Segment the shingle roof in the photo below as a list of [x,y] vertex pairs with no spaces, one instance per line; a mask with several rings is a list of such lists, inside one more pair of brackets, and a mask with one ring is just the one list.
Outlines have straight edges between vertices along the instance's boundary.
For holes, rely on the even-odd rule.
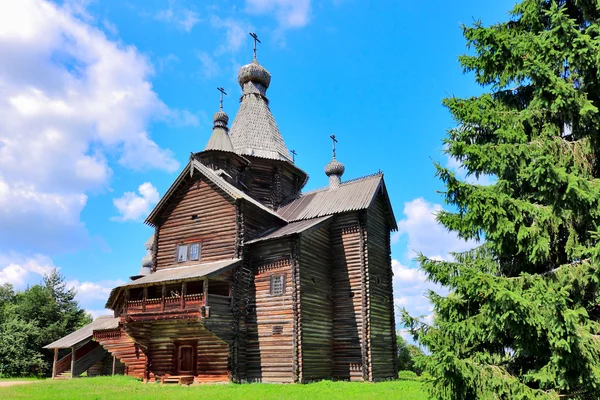
[[213,132],[204,150],[216,150],[234,152],[234,148],[233,147],[230,139],[225,128],[216,127]]
[[178,177],[158,203],[145,221],[145,223],[154,226],[153,222],[170,198],[175,192],[177,188],[183,181],[192,168],[198,171],[204,176],[230,196],[235,199],[242,199],[250,203],[264,211],[282,220],[282,217],[250,196],[226,181],[211,169],[193,158],[183,170]]
[[[339,188],[332,190],[328,188],[324,188],[303,194],[298,198],[287,204],[278,210],[278,214],[284,219],[290,221],[297,221],[304,220],[346,212],[360,210],[368,208],[372,203],[381,188],[385,191],[385,187],[382,173],[372,175],[344,182],[340,184]],[[390,214],[390,222],[392,229],[397,229],[395,219],[386,193],[386,197]]]
[[235,152],[242,155],[248,155],[270,159],[280,160],[292,162],[292,159],[265,98],[259,95],[253,94],[247,94],[242,97],[241,105],[232,125],[229,136]]
[[250,244],[263,241],[268,240],[290,236],[294,234],[305,232],[313,228],[317,227],[332,218],[329,216],[323,217],[306,220],[301,221],[293,222],[285,226],[275,230],[267,233],[260,237],[247,242],[244,244]]
[[201,263],[180,267],[163,269],[112,289],[106,304],[106,308],[111,308],[117,296],[118,292],[124,288],[142,287],[155,283],[163,283],[177,281],[183,281],[196,278],[210,276],[216,276],[240,264],[241,259],[230,259],[220,261],[205,263]]
[[91,323],[79,329],[60,339],[43,347],[48,349],[63,348],[67,348],[72,347],[85,340],[91,338],[94,330],[114,329],[119,326],[119,318],[115,318],[111,316],[103,316],[99,317]]

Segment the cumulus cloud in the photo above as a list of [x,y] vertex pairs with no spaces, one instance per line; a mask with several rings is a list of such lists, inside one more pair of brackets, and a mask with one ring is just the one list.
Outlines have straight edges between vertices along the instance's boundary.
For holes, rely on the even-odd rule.
[[140,185],[138,189],[139,195],[134,192],[126,192],[122,197],[114,199],[113,203],[121,215],[112,219],[121,222],[130,221],[138,221],[147,215],[152,207],[157,204],[160,198],[157,189],[149,181]]
[[0,52],[3,56],[0,65],[0,221],[0,250],[37,245],[35,251],[62,250],[53,246],[68,243],[71,251],[89,235],[78,217],[87,201],[87,192],[107,189],[113,171],[108,160],[115,160],[131,169],[158,169],[172,171],[179,167],[171,152],[158,146],[147,129],[154,120],[194,125],[194,115],[188,112],[168,109],[153,90],[150,78],[153,73],[152,65],[136,48],[107,39],[104,32],[90,24],[83,2],[67,2],[62,5],[43,0],[20,0],[11,2],[0,2]]
[[[449,253],[466,251],[476,246],[476,242],[462,240],[453,232],[448,231],[436,221],[436,214],[443,209],[441,205],[428,202],[422,198],[417,198],[404,204],[403,217],[398,223],[398,231],[392,237],[392,244],[398,243],[403,238],[408,245],[402,251],[400,259],[393,259],[392,264],[394,276],[393,284],[394,292],[394,301],[397,308],[404,308],[414,317],[424,316],[424,320],[430,324],[433,320],[433,307],[426,295],[431,290],[441,295],[445,295],[449,292],[446,288],[428,281],[426,273],[417,266],[414,259],[418,253],[422,253],[430,258],[440,260],[449,260],[453,257]],[[410,335],[404,329],[401,333],[408,340]]]
[[39,283],[44,275],[49,274],[55,267],[53,261],[46,256],[42,255],[27,256],[13,252],[6,254],[0,254],[0,284],[11,284],[18,289],[24,289],[27,285],[32,284]]
[[248,13],[261,15],[264,14],[273,14],[281,27],[286,28],[298,28],[306,26],[309,22],[311,9],[311,0],[245,0],[245,9]]
[[97,309],[98,305],[103,305],[107,300],[111,290],[115,287],[125,284],[125,282],[121,280],[107,280],[96,282],[73,280],[66,282],[67,287],[76,290],[76,295],[75,299],[77,300],[81,307],[91,312],[98,314],[102,312],[102,309]]
[[392,244],[397,243],[401,237],[405,236],[407,240],[406,258],[410,259],[414,258],[418,253],[422,253],[431,258],[438,259],[450,259],[449,252],[456,252],[465,251],[474,247],[475,242],[471,241],[466,241],[458,237],[455,232],[450,232],[436,221],[436,215],[442,210],[442,206],[438,204],[433,204],[428,202],[422,198],[417,198],[404,204],[404,219],[398,221],[398,231],[392,237]]

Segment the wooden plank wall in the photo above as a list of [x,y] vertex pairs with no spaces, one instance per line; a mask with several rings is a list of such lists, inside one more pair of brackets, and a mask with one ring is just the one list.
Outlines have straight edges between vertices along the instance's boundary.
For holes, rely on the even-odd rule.
[[300,300],[301,304],[301,310],[302,378],[304,382],[325,379],[330,379],[333,375],[333,356],[332,347],[333,313],[330,250],[329,228],[325,227],[306,234],[302,234],[300,242],[300,254],[299,265],[301,288]]
[[110,332],[104,331],[99,335],[94,334],[94,339],[104,347],[110,354],[115,356],[119,361],[125,364],[125,374],[138,378],[143,378],[146,361],[146,355],[139,346],[136,348],[134,341],[126,332],[119,328]]
[[[236,209],[235,202],[224,195],[221,190],[197,173],[193,178],[188,177],[162,213],[161,218],[164,222],[160,224],[158,231],[157,269],[179,266],[196,263],[199,261],[189,261],[185,263],[178,263],[176,259],[176,248],[178,243],[192,242],[197,241],[201,242],[201,262],[208,262],[236,257]],[[191,217],[197,215],[197,220]]]
[[225,382],[229,380],[228,358],[229,354],[229,344],[219,338],[203,326],[199,321],[189,320],[165,320],[152,322],[149,351],[150,363],[150,380],[155,380],[162,375],[174,374],[175,341],[198,340],[197,371],[196,382]]
[[[293,340],[294,328],[292,295],[294,289],[292,281],[291,255],[290,240],[278,240],[256,244],[252,249],[252,257],[251,266],[254,273],[254,283],[250,289],[246,319],[247,337],[246,368],[246,377],[248,381],[294,383],[294,355]],[[270,284],[271,276],[285,274],[285,293],[280,296],[271,296],[270,291]]]
[[370,304],[370,342],[372,373],[372,380],[378,380],[395,377],[396,375],[395,323],[392,285],[393,275],[391,263],[390,236],[387,212],[379,196],[368,211],[367,221],[369,290]]
[[335,221],[330,225],[331,237],[331,254],[333,297],[333,358],[334,362],[333,375],[339,379],[358,381],[363,380],[363,356],[362,352],[363,338],[363,321],[361,259],[361,238],[359,222],[357,213],[350,213],[337,216]]
[[269,229],[277,228],[286,224],[284,222],[268,213],[249,203],[245,203],[243,207],[244,213],[243,217],[244,225],[244,241],[249,241],[261,235]]

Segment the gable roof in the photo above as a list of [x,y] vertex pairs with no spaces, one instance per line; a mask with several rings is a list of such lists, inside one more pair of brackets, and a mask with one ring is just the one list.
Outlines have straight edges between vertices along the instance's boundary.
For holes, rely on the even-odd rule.
[[119,325],[119,318],[115,318],[111,316],[100,316],[91,323],[69,334],[62,338],[43,347],[47,349],[64,348],[69,348],[75,346],[83,341],[91,338],[94,330],[116,329]]
[[233,268],[241,263],[241,259],[229,259],[220,261],[200,263],[179,267],[162,269],[138,279],[129,282],[125,284],[112,289],[105,306],[107,308],[111,308],[119,292],[125,288],[131,288],[142,287],[151,284],[190,280],[195,278],[216,276],[224,272]]
[[324,188],[302,194],[301,196],[279,209],[278,214],[284,219],[292,222],[352,211],[367,209],[372,203],[380,192],[383,194],[390,216],[390,225],[393,230],[397,230],[397,226],[391,205],[383,179],[383,174],[380,173],[344,182],[335,190]]
[[332,216],[324,216],[326,217],[314,218],[314,219],[292,222],[278,229],[271,230],[259,237],[244,243],[246,244],[250,244],[268,240],[281,238],[309,231],[320,226],[324,223],[332,218]]
[[155,227],[154,221],[169,201],[174,194],[176,190],[184,181],[187,174],[193,175],[194,171],[199,171],[203,176],[222,190],[234,200],[241,199],[282,220],[284,219],[278,214],[251,197],[247,194],[225,180],[210,168],[204,165],[195,159],[191,159],[184,169],[146,219],[145,223]]

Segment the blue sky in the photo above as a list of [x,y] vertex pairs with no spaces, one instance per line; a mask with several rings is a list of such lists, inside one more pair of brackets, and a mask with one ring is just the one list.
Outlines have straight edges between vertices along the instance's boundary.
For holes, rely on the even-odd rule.
[[400,229],[393,237],[395,303],[418,315],[430,315],[430,307],[423,294],[431,285],[412,260],[416,252],[447,259],[449,252],[470,247],[435,223],[434,213],[441,208],[440,182],[434,178],[433,160],[460,171],[459,165],[442,153],[442,137],[454,121],[440,103],[445,96],[468,96],[480,93],[471,76],[463,74],[456,58],[467,50],[459,25],[481,19],[486,25],[506,19],[514,1],[373,2],[368,6],[357,0],[133,1],[64,1],[22,0],[0,3],[0,225],[0,283],[10,282],[20,289],[40,281],[41,275],[56,266],[77,291],[81,304],[96,316],[104,312],[103,305],[110,288],[138,272],[145,251],[143,244],[153,231],[142,222],[185,164],[191,152],[202,150],[211,134],[211,116],[218,108],[217,86],[223,86],[228,93],[223,106],[232,121],[239,104],[240,89],[237,83],[237,69],[252,60],[252,41],[247,32],[259,33],[258,59],[273,75],[268,94],[273,114],[289,148],[297,151],[296,163],[311,176],[306,191],[327,185],[323,169],[331,157],[330,133],[338,136],[338,159],[346,165],[345,180],[383,170]]

